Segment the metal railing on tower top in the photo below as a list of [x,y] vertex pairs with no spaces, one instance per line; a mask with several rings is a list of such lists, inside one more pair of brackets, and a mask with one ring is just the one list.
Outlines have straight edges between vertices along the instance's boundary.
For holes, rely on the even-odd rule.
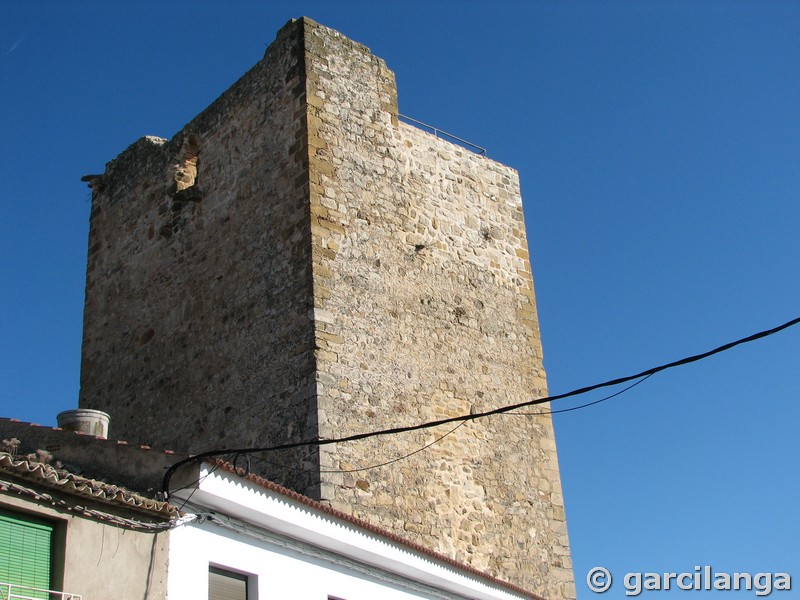
[[426,128],[432,131],[436,137],[443,137],[449,139],[454,140],[460,144],[467,147],[480,155],[486,156],[487,150],[484,148],[433,126],[410,117],[398,113],[398,117],[404,120]]

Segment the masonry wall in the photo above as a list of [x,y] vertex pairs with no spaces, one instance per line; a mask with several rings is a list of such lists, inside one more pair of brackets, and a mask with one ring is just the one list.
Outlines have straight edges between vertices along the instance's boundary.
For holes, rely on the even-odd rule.
[[[315,304],[323,317],[316,320],[320,434],[325,439],[478,412],[543,396],[547,393],[518,177],[513,170],[398,121],[394,75],[369,50],[327,29],[309,24],[306,29]],[[574,595],[563,502],[550,416],[501,416],[424,431],[322,448],[323,494],[338,509],[356,514],[550,598]],[[366,468],[399,458],[447,436],[423,452],[379,468]]]
[[[310,254],[304,70],[301,28],[290,26],[281,31],[262,61],[168,142],[157,138],[142,138],[107,166],[105,174],[93,181],[82,356],[80,406],[100,409],[112,414],[110,437],[186,452],[279,443],[316,437]],[[271,465],[266,473],[280,483],[314,493],[317,476],[317,454],[305,452],[272,457],[287,470]]]
[[119,443],[118,440],[104,439],[58,428],[36,425],[0,417],[0,440],[17,440],[15,454],[21,455],[32,454],[42,451],[52,455],[54,461],[59,461],[86,477],[111,482],[150,497],[161,491],[165,471],[174,463],[188,457],[185,453],[166,452],[158,449]]
[[[113,162],[95,185],[90,241],[81,406],[111,412],[111,436],[188,451],[272,445],[295,440],[336,437],[482,411],[547,395],[517,172],[398,121],[394,74],[365,47],[305,18],[286,26],[258,65],[171,141],[142,140]],[[573,598],[574,590],[555,443],[549,415],[495,417],[413,433],[322,447],[319,454],[267,455],[250,466],[273,480],[549,598]]]

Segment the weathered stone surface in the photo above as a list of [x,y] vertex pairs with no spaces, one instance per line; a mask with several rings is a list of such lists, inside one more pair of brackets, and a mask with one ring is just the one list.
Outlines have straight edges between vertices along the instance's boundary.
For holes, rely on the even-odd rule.
[[[193,451],[224,447],[267,446],[304,439],[337,437],[483,411],[547,394],[518,177],[513,170],[398,121],[394,75],[369,49],[305,18],[285,26],[261,62],[172,140],[140,140],[110,164],[93,195],[80,405],[112,413],[112,430],[134,441]],[[574,598],[555,444],[550,416],[496,416],[466,423],[267,457],[270,462],[252,464],[270,478],[549,598]],[[198,200],[175,205],[175,188],[202,190]]]
[[[81,406],[104,406],[111,412],[115,434],[131,441],[195,452],[207,448],[260,445],[317,435],[317,420],[308,416],[316,394],[314,357],[313,299],[309,229],[303,38],[301,26],[284,27],[262,61],[170,141],[144,137],[108,164],[101,188],[94,188],[90,233],[92,252],[88,260],[81,377]],[[270,475],[282,482],[313,491],[318,484],[316,451],[278,457],[294,467]],[[203,199],[179,208],[174,205],[177,165],[187,162],[187,153],[195,161],[194,186],[203,189]]]

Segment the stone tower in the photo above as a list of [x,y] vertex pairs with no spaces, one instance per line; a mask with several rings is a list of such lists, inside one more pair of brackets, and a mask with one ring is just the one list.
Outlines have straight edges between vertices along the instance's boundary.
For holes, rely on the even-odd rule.
[[[283,27],[261,61],[171,140],[143,137],[108,164],[104,174],[94,177],[87,275],[80,406],[110,412],[112,437],[183,451],[269,446],[290,441],[343,436],[486,410],[547,394],[517,172],[398,120],[394,74],[365,47],[305,18]],[[251,468],[274,480],[548,598],[575,597],[552,421],[542,415],[487,417],[464,424],[302,450],[249,457]],[[427,449],[381,467],[427,445],[441,439]]]

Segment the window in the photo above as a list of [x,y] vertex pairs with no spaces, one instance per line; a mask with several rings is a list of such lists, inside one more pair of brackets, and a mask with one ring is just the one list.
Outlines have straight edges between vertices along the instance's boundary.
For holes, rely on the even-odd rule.
[[[51,545],[53,534],[53,524],[23,514],[0,511],[0,582],[14,585],[26,589],[30,589],[49,590],[51,581]],[[46,593],[26,592],[27,597],[38,598],[50,598]]]
[[248,576],[212,566],[209,566],[209,600],[247,600],[248,596]]

